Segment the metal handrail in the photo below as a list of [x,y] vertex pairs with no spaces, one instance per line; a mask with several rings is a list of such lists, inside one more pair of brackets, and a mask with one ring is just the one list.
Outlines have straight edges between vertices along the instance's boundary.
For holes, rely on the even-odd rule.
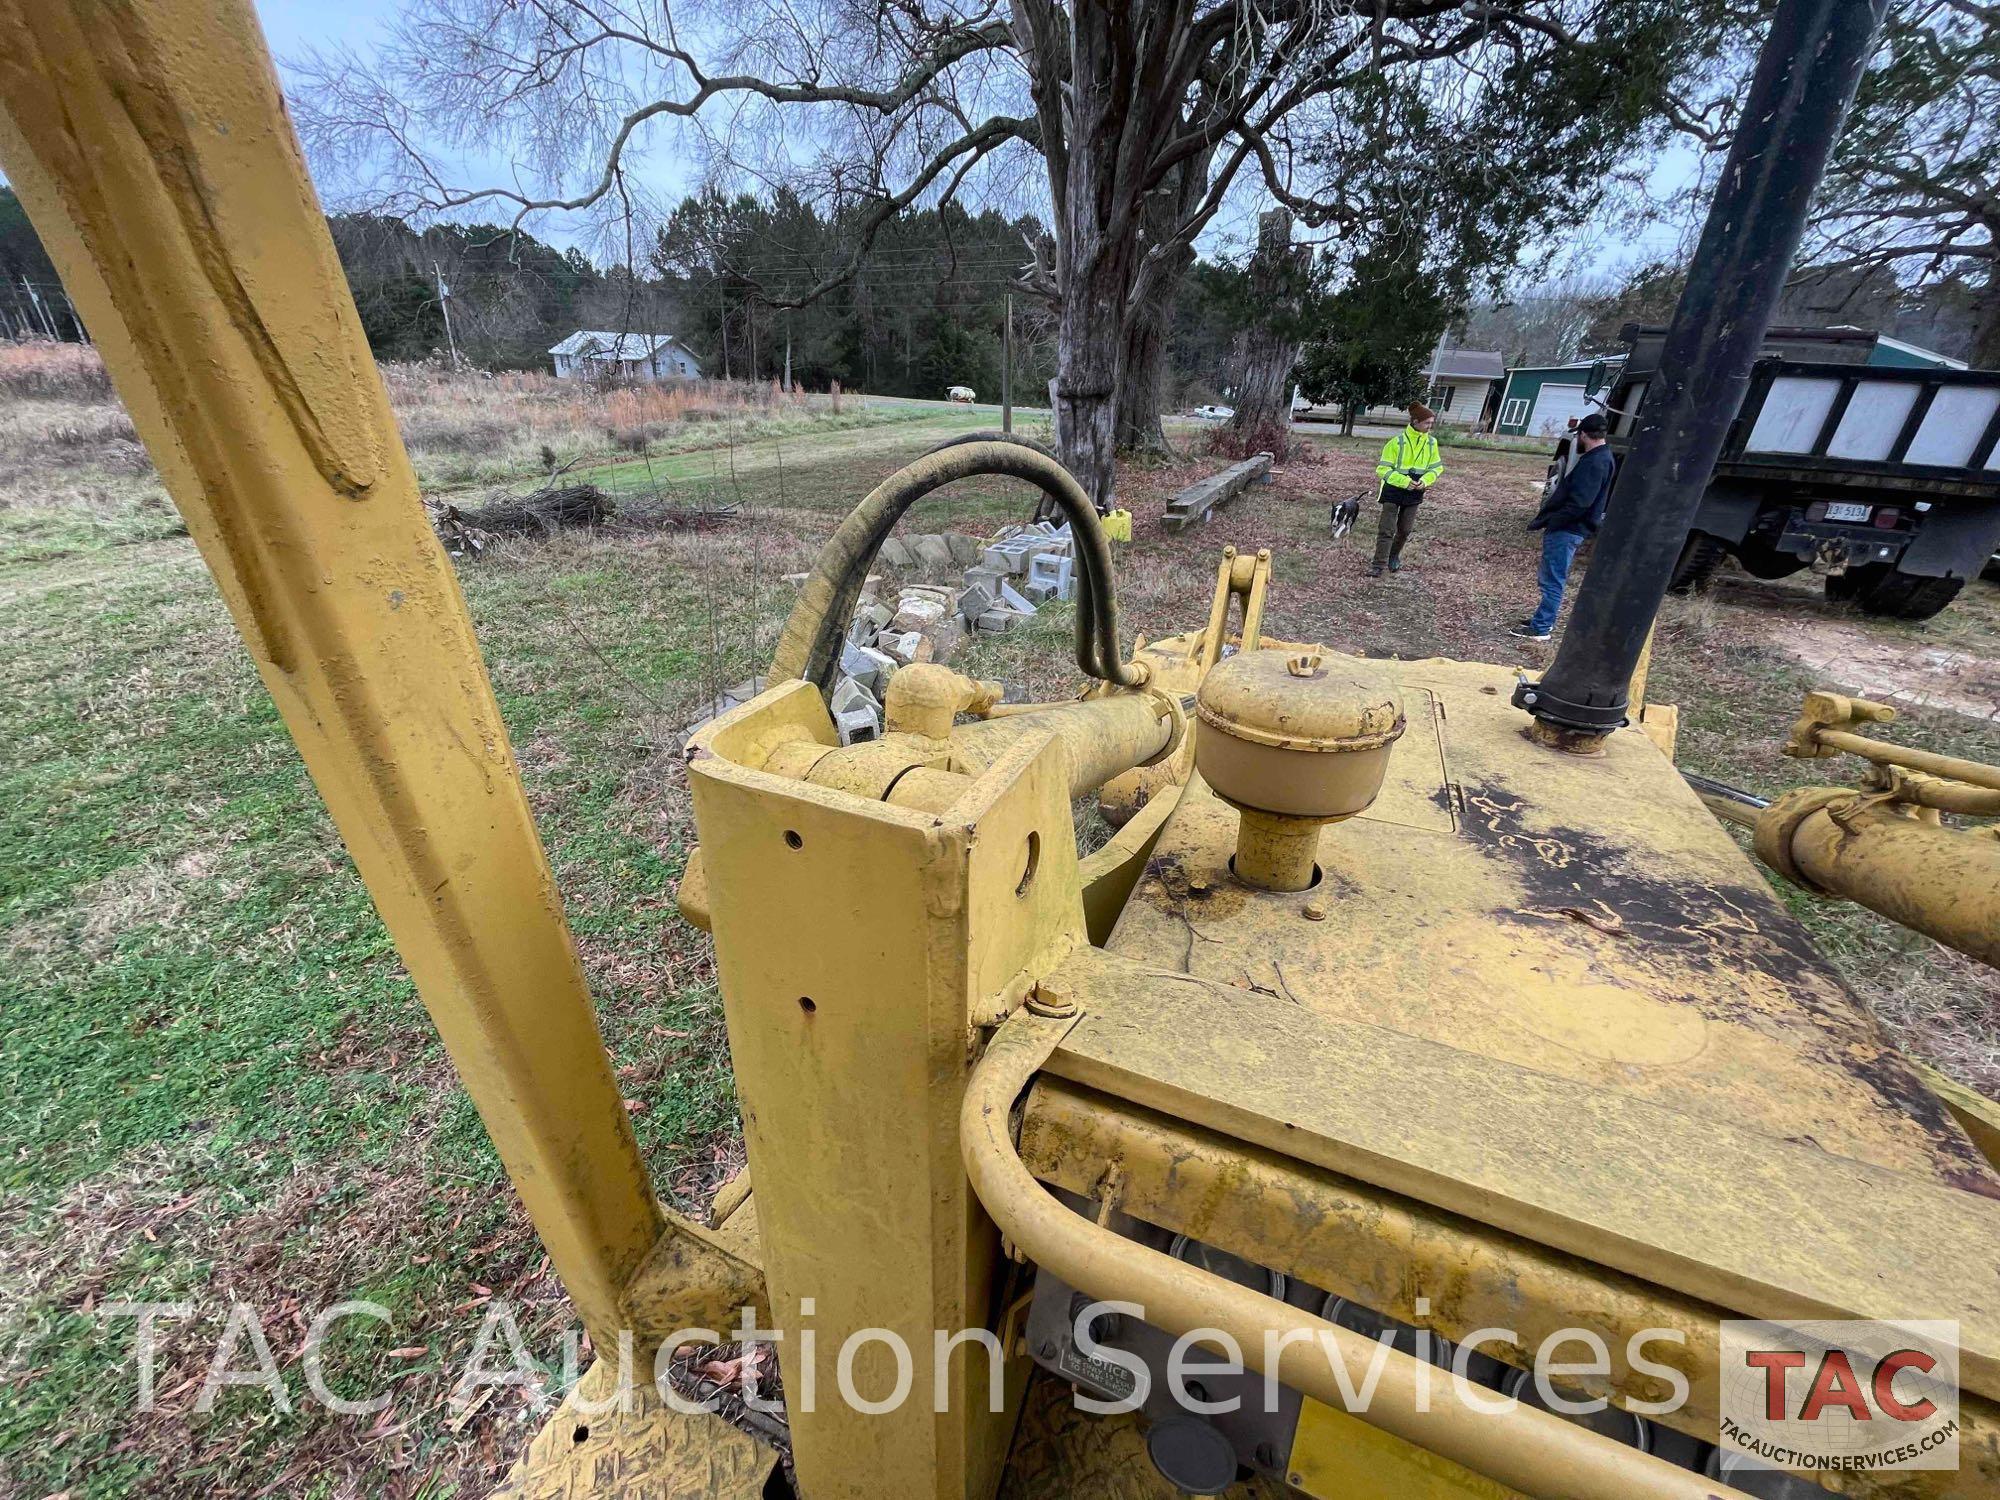
[[1015,1148],[1012,1114],[1016,1102],[1077,1018],[1044,1016],[1024,1007],[1004,1022],[972,1075],[962,1104],[961,1153],[975,1194],[1011,1244],[1030,1260],[1092,1297],[1137,1303],[1146,1322],[1176,1336],[1212,1331],[1233,1338],[1249,1367],[1335,1409],[1347,1410],[1336,1359],[1349,1389],[1362,1389],[1372,1366],[1380,1362],[1371,1400],[1356,1418],[1518,1491],[1562,1500],[1743,1500],[1741,1492],[1520,1402],[1504,1413],[1474,1406],[1461,1380],[1438,1381],[1436,1368],[1319,1317],[1196,1268],[1101,1227],[1065,1206],[1037,1182]]

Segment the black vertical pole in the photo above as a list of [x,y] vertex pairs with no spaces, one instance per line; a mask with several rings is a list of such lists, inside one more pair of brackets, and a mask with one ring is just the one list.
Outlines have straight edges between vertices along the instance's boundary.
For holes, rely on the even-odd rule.
[[1869,56],[1888,0],[1779,0],[1735,134],[1631,448],[1618,476],[1594,557],[1553,663],[1539,683],[1522,683],[1513,701],[1535,714],[1537,738],[1569,748],[1588,749],[1626,721],[1628,685],[1743,393],[1804,229],[1808,208]]

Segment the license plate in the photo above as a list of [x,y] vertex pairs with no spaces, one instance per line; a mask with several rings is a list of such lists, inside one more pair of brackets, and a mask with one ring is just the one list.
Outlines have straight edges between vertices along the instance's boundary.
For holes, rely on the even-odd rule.
[[1828,520],[1846,522],[1866,522],[1870,520],[1873,508],[1869,505],[1853,503],[1834,502],[1828,504],[1825,513]]

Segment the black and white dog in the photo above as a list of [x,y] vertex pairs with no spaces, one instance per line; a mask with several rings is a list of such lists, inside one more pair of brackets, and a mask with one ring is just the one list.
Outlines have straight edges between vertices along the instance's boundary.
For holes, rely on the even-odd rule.
[[1358,494],[1353,497],[1333,504],[1330,513],[1331,537],[1336,540],[1344,537],[1351,532],[1358,518],[1364,495]]

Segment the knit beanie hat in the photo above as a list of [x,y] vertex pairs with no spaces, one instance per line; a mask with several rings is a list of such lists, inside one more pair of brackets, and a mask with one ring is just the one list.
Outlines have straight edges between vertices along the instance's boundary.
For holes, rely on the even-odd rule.
[[1433,419],[1436,415],[1432,408],[1420,401],[1416,401],[1411,403],[1408,409],[1410,422],[1412,425]]

